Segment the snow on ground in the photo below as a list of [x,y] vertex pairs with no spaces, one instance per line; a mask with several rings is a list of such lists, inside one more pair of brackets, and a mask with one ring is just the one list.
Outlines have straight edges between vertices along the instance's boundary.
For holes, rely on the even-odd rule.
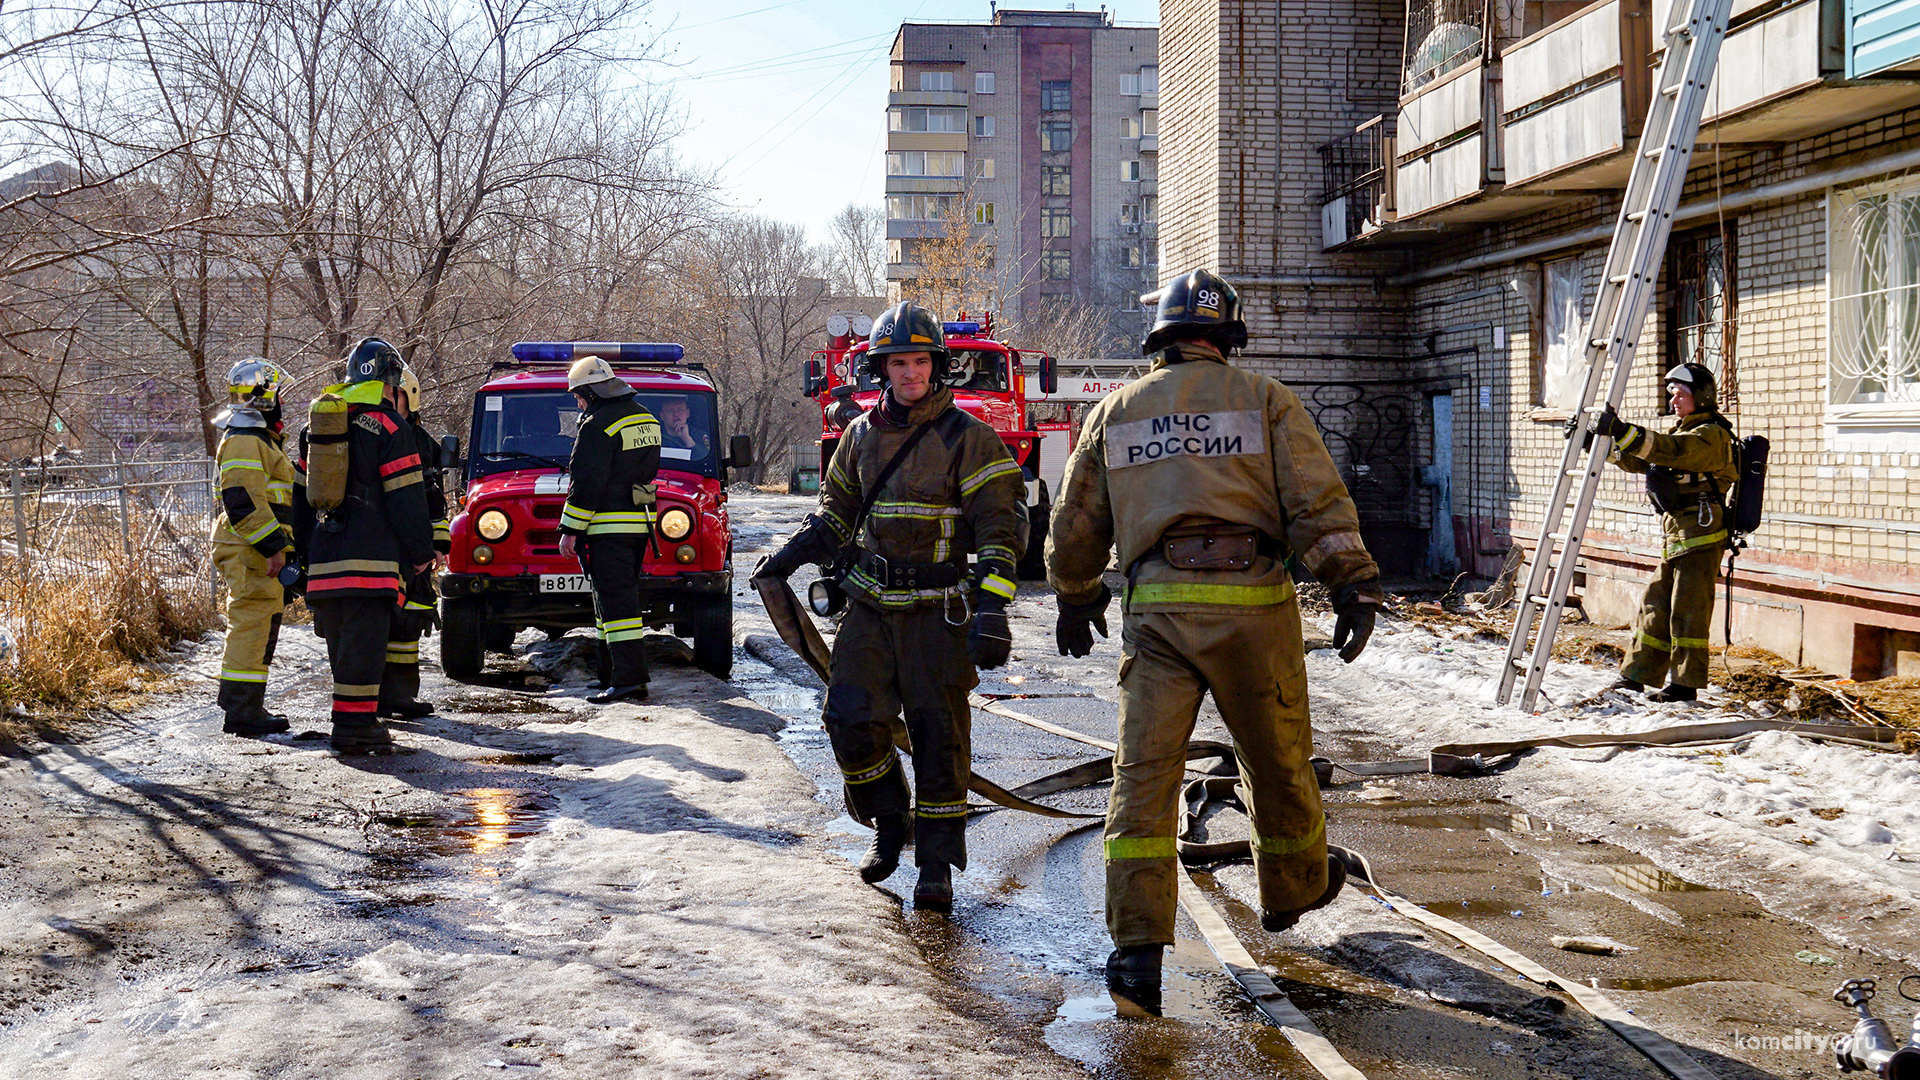
[[[1777,913],[1805,920],[1839,942],[1872,947],[1909,960],[1918,958],[1915,890],[1920,888],[1920,844],[1920,765],[1914,757],[1810,741],[1784,732],[1763,732],[1727,745],[1679,749],[1541,749],[1501,774],[1502,793],[1517,804],[1650,857],[1665,868],[1703,883],[1748,890]],[[1618,733],[1745,718],[1714,690],[1697,705],[1652,703],[1612,692],[1590,707],[1546,705],[1537,716],[1493,701],[1505,643],[1441,637],[1424,629],[1384,622],[1361,657],[1348,666],[1327,649],[1309,655],[1309,675],[1319,727],[1336,714],[1340,729],[1359,728],[1398,743],[1411,756],[1439,744],[1593,732]],[[1555,662],[1542,683],[1546,698],[1563,703],[1588,699],[1618,675],[1611,668]]]

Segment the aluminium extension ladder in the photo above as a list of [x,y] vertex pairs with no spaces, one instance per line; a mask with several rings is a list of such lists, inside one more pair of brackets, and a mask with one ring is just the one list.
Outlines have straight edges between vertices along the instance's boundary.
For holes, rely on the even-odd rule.
[[[1621,207],[1587,333],[1586,378],[1575,420],[1529,568],[1496,698],[1506,704],[1522,670],[1525,674],[1522,708],[1533,712],[1574,576],[1589,512],[1613,440],[1599,435],[1584,449],[1581,428],[1603,408],[1593,404],[1606,368],[1612,370],[1606,403],[1616,410],[1623,398],[1700,126],[1705,102],[1729,19],[1732,0],[1675,0],[1669,12],[1684,9],[1685,18],[1665,30],[1666,49]],[[1537,620],[1540,626],[1529,659],[1528,642]]]

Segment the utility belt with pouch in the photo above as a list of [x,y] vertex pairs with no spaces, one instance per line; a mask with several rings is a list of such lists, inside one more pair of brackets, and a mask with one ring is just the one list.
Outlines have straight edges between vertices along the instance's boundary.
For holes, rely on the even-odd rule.
[[1164,532],[1150,555],[1156,554],[1170,566],[1177,569],[1207,571],[1243,571],[1251,568],[1256,558],[1262,554],[1278,558],[1284,551],[1283,545],[1254,527],[1221,522],[1177,527]]

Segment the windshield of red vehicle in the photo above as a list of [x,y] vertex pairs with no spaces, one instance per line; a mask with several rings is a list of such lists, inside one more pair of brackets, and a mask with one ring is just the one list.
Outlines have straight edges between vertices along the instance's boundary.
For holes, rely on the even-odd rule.
[[[520,391],[482,394],[477,400],[471,450],[472,478],[509,470],[547,467],[566,469],[581,417],[577,402],[567,391]],[[661,469],[718,476],[716,396],[712,394],[640,391],[636,400],[662,423]]]
[[[954,351],[951,366],[953,377],[949,385],[955,388],[989,392],[1006,392],[1010,390],[1008,354],[986,350],[959,349]],[[879,389],[882,384],[863,372],[859,379],[859,389],[864,390]]]

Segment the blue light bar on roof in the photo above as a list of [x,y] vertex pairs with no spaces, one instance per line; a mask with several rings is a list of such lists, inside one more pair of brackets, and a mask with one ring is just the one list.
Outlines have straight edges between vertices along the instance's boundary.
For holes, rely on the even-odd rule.
[[512,345],[512,354],[520,363],[543,363],[566,362],[587,357],[599,357],[613,363],[677,363],[684,358],[684,348],[678,343],[555,342],[536,342],[522,341]]
[[981,323],[977,321],[965,321],[963,322],[949,322],[943,323],[943,333],[952,336],[975,336],[981,331]]

